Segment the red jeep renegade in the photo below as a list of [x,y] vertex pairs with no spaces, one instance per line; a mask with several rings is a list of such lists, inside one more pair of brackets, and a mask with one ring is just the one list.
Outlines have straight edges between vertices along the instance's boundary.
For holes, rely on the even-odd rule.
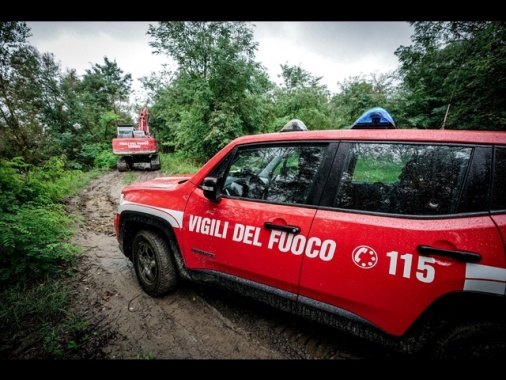
[[114,225],[120,249],[133,263],[140,286],[151,296],[161,296],[175,289],[180,278],[223,286],[283,309],[384,344],[406,354],[423,353],[435,358],[505,357],[506,341],[506,136],[505,132],[451,130],[416,130],[385,128],[283,132],[239,137],[221,150],[196,173],[188,177],[158,178],[124,187]]

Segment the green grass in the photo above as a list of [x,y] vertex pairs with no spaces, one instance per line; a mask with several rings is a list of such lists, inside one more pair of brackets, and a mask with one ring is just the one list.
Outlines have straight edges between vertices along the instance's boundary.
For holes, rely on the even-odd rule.
[[132,184],[134,182],[139,178],[139,174],[137,172],[133,171],[125,173],[125,174],[122,178],[122,182],[126,185]]
[[19,323],[29,317],[34,316],[38,316],[42,320],[47,319],[46,317],[65,312],[69,294],[69,290],[62,286],[61,278],[56,277],[46,276],[44,282],[36,284],[31,284],[19,283],[14,286],[6,288],[2,293],[2,303],[0,303],[0,320],[2,326],[7,325],[20,327]]
[[182,157],[176,153],[167,153],[165,154],[160,154],[161,168],[161,172],[165,175],[171,176],[172,175],[193,174],[203,165],[195,160],[192,160]]
[[139,355],[138,354],[137,359],[142,360],[151,360],[155,359],[153,354],[152,353],[149,353],[144,355]]
[[56,276],[47,275],[43,283],[23,284],[18,284],[3,290],[1,294],[2,300],[0,304],[0,358],[15,359],[46,359],[81,358],[82,353],[78,352],[84,344],[89,344],[90,336],[94,336],[94,331],[88,331],[89,327],[83,316],[67,312],[71,299],[77,295],[77,291],[67,286],[66,279]]

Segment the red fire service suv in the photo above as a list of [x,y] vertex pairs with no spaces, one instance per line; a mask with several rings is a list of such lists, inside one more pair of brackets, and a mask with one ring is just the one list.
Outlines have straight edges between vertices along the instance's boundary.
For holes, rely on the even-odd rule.
[[226,146],[192,176],[158,178],[124,187],[114,225],[120,249],[133,263],[138,280],[145,292],[154,297],[165,295],[177,286],[179,278],[223,286],[280,308],[367,338],[409,355],[427,355],[432,358],[505,357],[506,343],[506,132],[396,129],[394,123],[374,128],[364,125],[344,130],[308,131],[300,120],[294,119],[280,132],[239,137]]

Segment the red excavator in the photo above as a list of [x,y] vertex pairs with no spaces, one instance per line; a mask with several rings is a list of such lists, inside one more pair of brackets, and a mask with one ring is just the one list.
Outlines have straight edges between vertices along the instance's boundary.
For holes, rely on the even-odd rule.
[[117,163],[117,167],[118,171],[125,171],[132,169],[139,168],[153,170],[159,170],[161,167],[156,139],[149,134],[149,113],[147,107],[140,111],[138,122],[138,127],[136,130],[133,125],[119,125],[117,128],[117,137],[112,139],[112,143],[113,153],[119,156]]

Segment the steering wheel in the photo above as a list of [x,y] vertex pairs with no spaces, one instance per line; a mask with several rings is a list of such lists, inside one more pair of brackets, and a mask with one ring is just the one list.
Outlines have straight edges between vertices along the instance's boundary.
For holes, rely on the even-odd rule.
[[228,183],[223,189],[223,192],[225,195],[239,197],[247,197],[249,187],[243,179],[242,179]]
[[249,179],[248,182],[249,187],[249,191],[247,195],[249,198],[258,199],[265,199],[267,194],[267,186],[266,184],[259,176],[252,174]]

